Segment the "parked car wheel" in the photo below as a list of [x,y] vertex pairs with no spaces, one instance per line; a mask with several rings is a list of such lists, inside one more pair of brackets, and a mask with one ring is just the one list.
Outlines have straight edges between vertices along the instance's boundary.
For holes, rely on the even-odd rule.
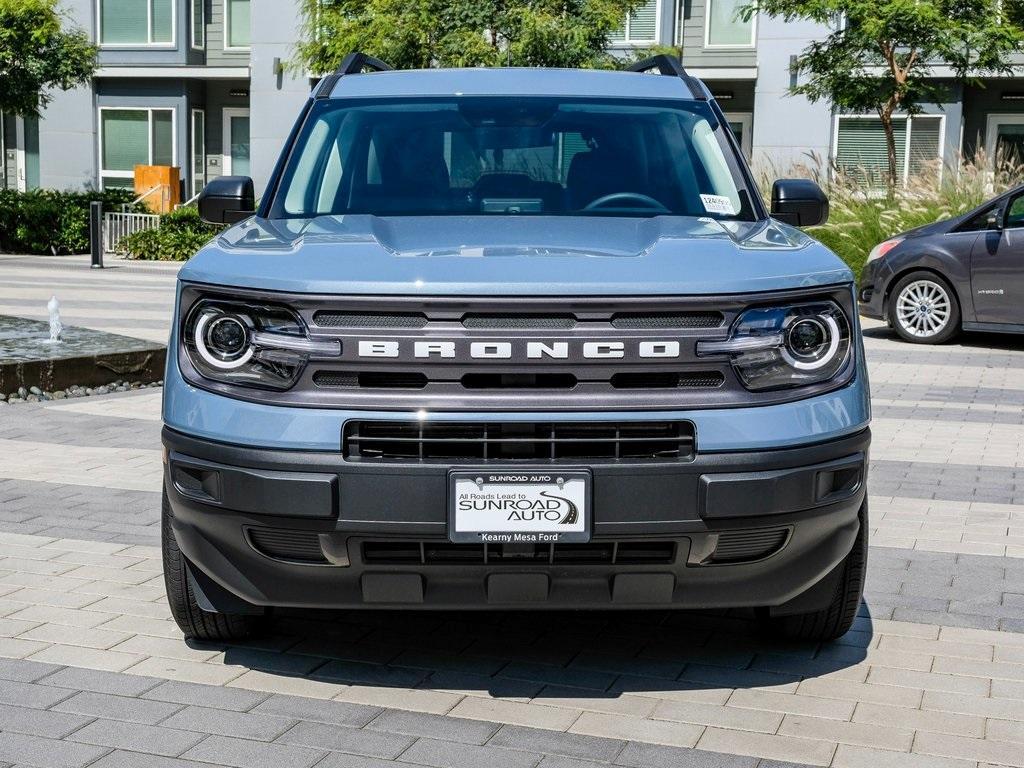
[[900,279],[890,293],[888,316],[893,328],[904,341],[923,344],[940,344],[950,340],[960,331],[961,316],[958,302],[953,290],[945,280],[932,272],[915,271]]
[[771,636],[786,640],[822,642],[836,639],[845,634],[853,624],[862,599],[868,554],[868,504],[865,498],[859,514],[860,527],[853,547],[843,562],[842,571],[830,604],[824,609],[807,613],[771,617],[766,609],[758,611],[761,627]]
[[172,615],[187,639],[215,641],[230,641],[243,639],[251,634],[259,617],[255,616],[207,612],[200,609],[188,580],[185,558],[178,547],[171,524],[171,511],[165,489],[162,504],[162,555],[166,592]]

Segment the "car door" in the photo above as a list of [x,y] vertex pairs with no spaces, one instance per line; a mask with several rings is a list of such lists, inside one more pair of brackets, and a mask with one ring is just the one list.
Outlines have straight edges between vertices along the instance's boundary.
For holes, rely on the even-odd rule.
[[998,220],[999,225],[984,232],[977,240],[972,251],[971,264],[971,280],[976,322],[999,324],[1024,324],[1024,190],[1008,197]]

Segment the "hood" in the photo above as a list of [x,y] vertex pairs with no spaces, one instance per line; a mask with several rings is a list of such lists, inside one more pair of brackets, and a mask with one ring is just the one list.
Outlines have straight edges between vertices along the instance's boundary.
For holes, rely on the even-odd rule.
[[797,229],[774,222],[721,222],[708,218],[665,216],[646,218],[506,216],[375,217],[370,214],[275,220],[252,218],[226,231],[189,261],[178,275],[184,281],[302,293],[409,295],[683,295],[738,293],[836,284],[852,281],[852,273],[833,253]]

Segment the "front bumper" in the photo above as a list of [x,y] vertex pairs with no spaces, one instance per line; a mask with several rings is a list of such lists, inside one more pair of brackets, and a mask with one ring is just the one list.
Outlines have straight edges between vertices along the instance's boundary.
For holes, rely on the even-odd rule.
[[876,259],[865,264],[861,276],[857,289],[858,311],[863,316],[881,320],[885,320],[885,296],[888,284],[888,274],[889,270],[885,268],[885,259]]
[[235,610],[244,605],[316,608],[394,607],[417,608],[616,608],[655,607],[704,608],[763,606],[812,610],[832,596],[830,589],[819,589],[854,545],[865,495],[869,430],[806,447],[726,453],[699,453],[692,462],[593,464],[593,537],[588,549],[503,549],[509,545],[447,545],[447,465],[390,463],[373,465],[346,462],[339,452],[244,448],[195,438],[165,427],[163,437],[167,459],[165,481],[177,542],[193,568],[194,582],[214,609]]

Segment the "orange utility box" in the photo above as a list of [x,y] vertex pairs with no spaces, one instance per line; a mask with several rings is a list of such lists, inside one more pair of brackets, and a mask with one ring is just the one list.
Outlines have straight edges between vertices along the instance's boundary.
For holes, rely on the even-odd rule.
[[137,197],[146,196],[141,200],[153,213],[167,213],[173,210],[181,201],[180,184],[180,172],[178,167],[160,166],[136,165],[134,169],[134,189]]

